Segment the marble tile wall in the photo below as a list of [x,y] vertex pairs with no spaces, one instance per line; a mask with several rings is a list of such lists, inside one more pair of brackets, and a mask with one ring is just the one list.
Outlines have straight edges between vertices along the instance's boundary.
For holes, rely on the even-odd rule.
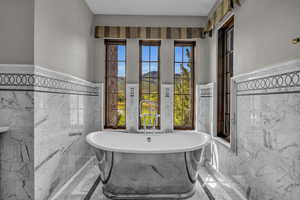
[[9,126],[10,128],[9,132],[0,135],[0,199],[7,200],[27,200],[34,199],[34,143],[33,145],[34,135],[33,115],[34,111],[34,94],[30,91],[8,91],[0,90],[0,126]]
[[[197,94],[196,109],[197,107],[196,114],[196,127],[197,131],[212,135],[213,131],[213,99],[214,85],[212,82],[211,84],[203,85],[197,85]],[[209,163],[211,160],[211,145],[207,145],[204,151],[205,158]]]
[[126,87],[126,129],[130,132],[137,132],[139,128],[139,85],[134,83],[128,83]]
[[100,115],[99,112],[95,112],[97,103],[96,102],[98,97],[94,96],[47,93],[41,92],[35,92],[35,118],[34,122],[35,128],[35,185],[36,185],[35,190],[36,199],[48,199],[48,197],[52,195],[74,174],[88,161],[93,154],[89,146],[85,141],[85,137],[88,133],[99,130],[100,126],[97,122]]
[[0,83],[0,126],[10,126],[10,132],[0,135],[0,163],[0,199],[11,200],[23,200],[34,199],[43,200],[48,199],[88,161],[93,154],[89,147],[85,141],[85,136],[90,132],[102,129],[101,118],[101,105],[101,85],[91,83],[68,75],[47,70],[41,67],[35,66],[1,66]]
[[197,88],[197,100],[196,104],[197,108],[196,112],[197,116],[197,120],[196,124],[197,130],[198,131],[210,134],[212,133],[213,110],[213,90],[214,84],[208,84],[206,85],[198,85]]
[[173,89],[173,84],[162,84],[161,87],[161,106],[160,104],[161,110],[161,119],[160,117],[161,130],[164,132],[172,132],[174,128],[173,127],[173,94],[174,96]]
[[237,151],[233,153],[230,148],[217,140],[212,141],[212,164],[219,172],[233,180],[241,189],[246,198],[252,200],[280,200],[284,199],[291,200],[299,200],[300,192],[300,126],[299,122],[300,116],[300,61],[298,60],[270,67],[260,71],[238,76],[233,78],[234,84],[236,89],[235,102],[236,121],[232,124],[235,129],[237,147]]

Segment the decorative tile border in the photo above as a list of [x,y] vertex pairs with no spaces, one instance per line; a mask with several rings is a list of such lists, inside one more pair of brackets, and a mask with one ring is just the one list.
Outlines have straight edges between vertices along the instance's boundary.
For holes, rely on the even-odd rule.
[[40,67],[36,66],[24,65],[25,66],[17,65],[0,65],[0,90],[17,90],[38,91],[42,92],[63,93],[73,94],[90,95],[99,95],[99,86],[96,84],[65,74],[53,71]]
[[271,76],[264,77],[246,81],[238,83],[237,90],[237,92],[251,91],[256,90],[277,89],[289,88],[294,87],[299,87],[300,85],[300,71],[296,71],[294,72],[284,73],[282,74]]
[[250,73],[237,76],[232,78],[233,84],[237,85],[236,86],[236,95],[247,95],[262,94],[283,93],[300,92],[300,60],[295,60],[290,62],[284,63],[270,67]]

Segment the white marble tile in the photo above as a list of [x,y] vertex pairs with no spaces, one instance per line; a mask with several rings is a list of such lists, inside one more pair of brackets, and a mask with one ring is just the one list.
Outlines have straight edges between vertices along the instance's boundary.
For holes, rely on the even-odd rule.
[[43,199],[52,195],[89,159],[92,154],[90,148],[85,141],[85,135],[93,131],[99,130],[99,124],[96,123],[100,120],[95,116],[100,116],[100,108],[95,108],[96,103],[100,98],[96,96],[78,95],[48,93],[42,92],[35,92],[35,100],[36,104],[35,113],[35,178],[37,184],[35,193],[38,198]]
[[126,89],[126,129],[131,132],[137,132],[139,124],[139,88],[138,84],[127,84]]
[[174,96],[173,89],[173,85],[171,84],[162,84],[161,87],[161,119],[160,117],[161,130],[164,132],[172,132],[174,128],[173,125],[173,94]]
[[9,126],[10,128],[9,134],[0,134],[0,171],[1,175],[0,182],[0,199],[10,200],[21,199],[33,199],[34,195],[34,184],[33,176],[34,178],[33,162],[34,158],[33,145],[33,112],[34,108],[33,101],[33,92],[4,91],[0,91],[0,126]]
[[1,134],[0,147],[0,171],[1,175],[0,184],[0,199],[11,200],[46,199],[60,187],[92,156],[92,152],[85,141],[85,135],[90,132],[99,130],[101,127],[101,97],[97,95],[102,93],[101,89],[99,85],[65,74],[45,69],[37,66],[29,65],[0,65],[1,77],[0,89],[8,89],[9,91],[0,90],[0,126],[10,126],[9,134]]
[[[235,94],[235,109],[236,117],[234,126],[236,136],[237,152],[233,153],[228,147],[217,141],[212,141],[212,154],[206,155],[211,158],[213,166],[224,175],[234,181],[242,190],[243,195],[248,199],[255,200],[265,200],[269,199],[278,200],[284,199],[297,200],[300,195],[300,135],[299,136],[300,128],[299,121],[300,117],[299,106],[300,104],[299,81],[296,77],[300,69],[299,62],[290,62],[256,72],[251,73],[234,78],[237,90]],[[269,84],[262,84],[273,80],[279,80]],[[289,80],[295,81],[288,86]],[[241,82],[242,86],[237,85]],[[273,87],[275,83],[276,88]]]

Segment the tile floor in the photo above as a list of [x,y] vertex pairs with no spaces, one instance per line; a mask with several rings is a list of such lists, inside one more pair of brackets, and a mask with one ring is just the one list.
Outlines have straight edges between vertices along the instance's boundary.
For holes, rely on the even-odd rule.
[[[79,175],[72,182],[58,197],[52,200],[110,200],[104,196],[102,192],[102,186],[99,178],[99,171],[94,161]],[[194,196],[188,199],[189,200],[240,200],[239,196],[230,190],[230,187],[227,182],[221,182],[216,180],[209,172],[206,168],[201,168],[199,171],[200,178],[196,186],[197,190]]]

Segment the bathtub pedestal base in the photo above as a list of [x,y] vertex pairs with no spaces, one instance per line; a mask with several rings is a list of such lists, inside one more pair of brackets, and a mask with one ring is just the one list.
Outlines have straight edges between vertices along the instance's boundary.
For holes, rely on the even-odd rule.
[[103,189],[104,195],[111,199],[185,199],[191,197],[195,192],[195,183],[201,155],[201,150],[190,152],[162,154],[143,154],[121,153],[96,150],[96,153],[103,184]]

